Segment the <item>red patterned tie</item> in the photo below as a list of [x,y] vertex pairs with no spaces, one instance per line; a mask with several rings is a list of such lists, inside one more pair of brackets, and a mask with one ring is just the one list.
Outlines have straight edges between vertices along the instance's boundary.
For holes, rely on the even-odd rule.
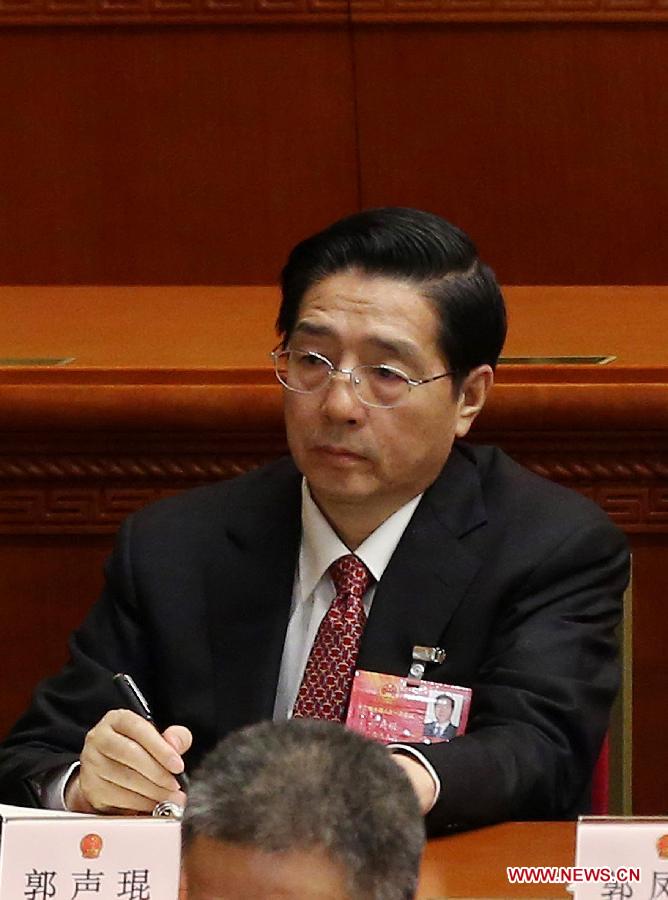
[[293,716],[344,722],[346,713],[362,634],[366,621],[362,598],[372,580],[372,576],[362,561],[350,554],[339,558],[329,569],[336,591],[336,595],[320,625],[310,653],[293,711]]

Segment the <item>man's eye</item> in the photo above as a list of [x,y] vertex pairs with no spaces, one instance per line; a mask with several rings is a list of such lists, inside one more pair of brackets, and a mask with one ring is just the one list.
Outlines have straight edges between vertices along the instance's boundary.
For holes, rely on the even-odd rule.
[[405,377],[395,370],[386,366],[376,366],[372,368],[373,376],[379,381],[388,382],[386,383],[406,381]]
[[312,368],[326,366],[327,364],[324,359],[317,355],[313,353],[304,353],[300,358],[300,363],[306,367]]

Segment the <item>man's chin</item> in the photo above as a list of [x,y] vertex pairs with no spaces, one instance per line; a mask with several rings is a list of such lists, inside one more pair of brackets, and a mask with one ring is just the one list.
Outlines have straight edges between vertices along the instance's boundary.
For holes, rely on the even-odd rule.
[[312,495],[319,506],[331,504],[346,505],[356,505],[366,503],[373,497],[373,489],[367,479],[363,479],[353,473],[342,472],[336,478],[324,477],[318,473],[306,474],[306,478]]

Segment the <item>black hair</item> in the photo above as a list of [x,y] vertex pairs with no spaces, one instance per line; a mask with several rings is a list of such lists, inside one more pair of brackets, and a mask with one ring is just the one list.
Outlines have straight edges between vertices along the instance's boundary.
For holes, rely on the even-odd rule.
[[475,367],[485,363],[495,367],[505,339],[507,324],[504,300],[493,270],[479,259],[476,247],[466,233],[440,216],[416,209],[390,207],[363,211],[342,219],[296,245],[290,254],[281,276],[282,299],[276,326],[284,344],[288,341],[296,324],[302,299],[307,291],[325,278],[338,272],[357,270],[369,275],[380,275],[414,283],[428,300],[433,302],[440,316],[440,343],[445,362],[460,380]]
[[425,828],[417,797],[408,778],[383,745],[369,740],[336,723],[296,718],[283,722],[263,722],[231,733],[209,753],[193,777],[183,824],[184,845],[187,851],[199,834],[219,841],[252,847],[270,853],[319,848],[345,869],[350,899],[359,900],[411,900],[415,896],[421,855],[425,840]]

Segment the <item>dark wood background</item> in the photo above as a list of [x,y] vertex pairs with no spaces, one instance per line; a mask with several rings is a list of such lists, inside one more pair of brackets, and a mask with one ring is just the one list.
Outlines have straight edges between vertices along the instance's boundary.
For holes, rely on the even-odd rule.
[[359,207],[393,204],[416,205],[442,213],[470,231],[504,283],[563,284],[665,283],[668,278],[668,4],[663,0],[357,0],[350,9],[336,0],[0,0],[0,284],[236,284],[273,283],[293,241]]
[[[357,208],[390,204],[416,205],[440,212],[468,230],[505,284],[662,284],[668,279],[668,0],[0,0],[0,285],[209,285],[274,283],[289,247],[304,235]],[[6,687],[0,733],[24,704],[30,685],[64,658],[63,638],[96,593],[119,509],[125,512],[155,496],[151,466],[138,496],[132,471],[109,510],[76,487],[79,477],[92,479],[101,498],[118,465],[115,457],[99,475],[75,472],[75,489],[63,497],[52,487],[65,477],[47,455],[43,469],[30,458],[40,450],[30,434],[15,445],[16,411],[31,414],[9,390],[0,453],[9,460],[0,515],[9,521],[0,544],[2,641],[14,683]],[[646,434],[633,423],[627,429],[650,462],[615,458],[602,477],[600,461],[556,441],[547,474],[560,479],[569,451],[575,479],[611,481],[613,500],[645,517],[633,535],[637,594],[656,598],[634,608],[637,632],[656,636],[635,648],[635,689],[644,700],[634,709],[634,811],[665,812],[665,753],[655,734],[666,694],[664,625],[666,478],[665,432]],[[86,515],[76,504],[107,516],[103,531],[85,524],[61,535],[59,522]],[[259,459],[265,451],[245,435],[229,452],[230,475],[251,442]],[[76,433],[65,444],[68,453],[102,453],[109,437],[87,451]],[[39,339],[54,305],[47,293],[32,333]],[[615,328],[655,327],[634,309]],[[642,420],[648,395],[644,385],[630,409]],[[0,347],[11,348],[0,301]],[[572,322],[589,321],[576,294]],[[32,519],[41,516],[53,530],[43,534]],[[30,460],[16,471],[16,446]],[[83,303],[98,309],[94,290]],[[577,333],[590,334],[598,327],[584,324]],[[525,441],[538,440],[534,422]],[[521,447],[507,445],[525,463]]]

